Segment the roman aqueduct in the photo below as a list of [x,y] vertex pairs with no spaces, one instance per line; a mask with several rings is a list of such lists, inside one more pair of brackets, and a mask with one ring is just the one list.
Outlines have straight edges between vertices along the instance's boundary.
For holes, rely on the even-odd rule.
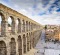
[[[0,4],[0,15],[2,20],[1,21],[1,26],[0,30],[1,28],[0,41],[0,55],[24,55],[25,54],[33,48],[34,48],[37,42],[40,37],[41,30],[42,28],[40,24],[23,15],[12,9],[2,4]],[[11,24],[10,29],[12,29],[8,31],[8,26],[9,28],[8,22],[8,18],[10,17],[12,21]],[[16,25],[16,19],[18,21],[18,25]]]

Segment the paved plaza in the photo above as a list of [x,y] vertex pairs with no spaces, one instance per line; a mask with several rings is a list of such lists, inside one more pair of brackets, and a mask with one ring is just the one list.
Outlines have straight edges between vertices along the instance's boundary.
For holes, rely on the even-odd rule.
[[44,54],[47,55],[60,55],[60,50],[52,49],[46,49]]

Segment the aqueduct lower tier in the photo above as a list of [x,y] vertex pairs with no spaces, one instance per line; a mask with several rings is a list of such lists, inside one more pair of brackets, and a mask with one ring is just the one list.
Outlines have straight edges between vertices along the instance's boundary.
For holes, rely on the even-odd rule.
[[[0,10],[1,22],[1,26],[0,31],[1,29],[0,34],[1,32],[0,37],[0,55],[24,55],[25,54],[33,48],[34,48],[37,42],[40,37],[40,33],[41,33],[42,26],[36,22],[23,15],[12,9],[7,7],[4,5],[0,4]],[[8,18],[10,17],[12,21],[10,25],[8,23]],[[16,19],[18,22],[18,26],[16,23]],[[11,28],[10,29],[10,30],[7,29]]]

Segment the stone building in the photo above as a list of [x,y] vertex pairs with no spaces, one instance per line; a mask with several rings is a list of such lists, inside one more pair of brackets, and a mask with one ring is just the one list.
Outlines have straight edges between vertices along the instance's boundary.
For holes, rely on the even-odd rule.
[[53,41],[51,40],[56,41],[60,42],[60,30],[59,26],[55,25],[54,27],[52,24],[52,27],[51,25],[49,29],[48,27],[45,31],[46,35],[46,40],[50,40]]
[[59,29],[55,29],[54,32],[54,38],[56,41],[60,41],[60,33]]
[[[40,37],[41,29],[41,25],[38,23],[25,16],[10,8],[2,4],[0,4],[0,15],[2,19],[1,22],[1,29],[0,42],[0,55],[24,55],[25,54],[33,48],[34,48],[37,42]],[[11,27],[10,25],[11,30],[9,32],[8,29],[8,18],[10,17],[12,21],[11,23]],[[16,28],[16,20],[18,20],[18,24]]]
[[53,29],[46,29],[45,32],[46,36],[46,40],[50,41],[53,40],[54,40],[54,34],[55,36],[54,31]]

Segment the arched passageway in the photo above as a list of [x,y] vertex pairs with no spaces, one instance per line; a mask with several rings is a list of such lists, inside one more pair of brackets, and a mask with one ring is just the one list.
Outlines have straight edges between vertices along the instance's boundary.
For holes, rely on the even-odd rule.
[[26,21],[26,31],[28,31],[28,21]]
[[29,37],[27,32],[27,51],[29,51]]
[[10,55],[16,55],[16,43],[14,38],[11,38],[10,47]]
[[30,50],[32,47],[32,34],[31,32],[30,39]]
[[1,34],[1,24],[2,18],[0,14],[0,16],[0,36]]
[[15,25],[16,27],[16,21],[15,23],[14,17],[10,16],[8,19],[8,32],[14,34],[15,32],[15,27],[16,29]]
[[29,32],[30,30],[30,21],[29,23]]
[[22,55],[22,40],[20,34],[18,37],[18,49],[19,55]]
[[29,32],[29,50],[31,47],[31,34]]
[[22,32],[25,32],[25,22],[26,21],[22,20],[22,28],[23,28]]
[[6,33],[5,31],[7,30],[5,30],[6,28],[7,21],[6,23],[5,18],[4,14],[0,13],[0,35],[2,35]]
[[26,38],[24,34],[23,37],[23,52],[26,53]]
[[4,41],[0,41],[0,55],[7,55],[6,45]]
[[16,21],[17,32],[20,33],[21,33],[21,20],[18,18]]
[[32,33],[32,37],[33,35],[32,40],[32,46],[34,49],[34,33]]

